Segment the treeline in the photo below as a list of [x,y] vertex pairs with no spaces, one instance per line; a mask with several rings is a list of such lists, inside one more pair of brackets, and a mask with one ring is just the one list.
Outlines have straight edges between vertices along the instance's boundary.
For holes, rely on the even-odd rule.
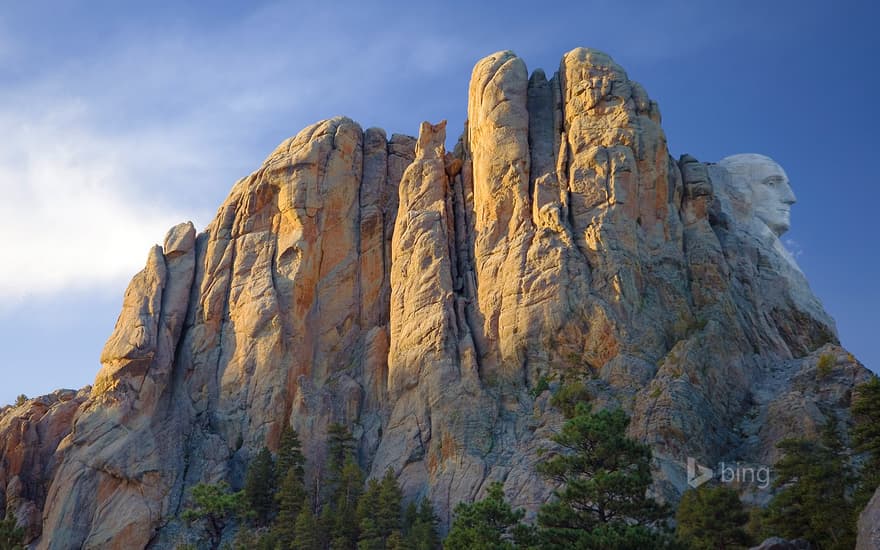
[[[196,485],[191,491],[190,504],[180,517],[202,532],[204,541],[217,549],[230,526],[237,534],[226,548],[266,550],[434,550],[442,547],[451,550],[544,550],[729,549],[746,548],[771,536],[808,540],[816,550],[852,549],[855,545],[857,516],[880,485],[880,377],[856,387],[851,408],[853,423],[848,435],[851,449],[844,442],[837,420],[830,417],[818,440],[790,439],[778,443],[783,455],[773,468],[775,495],[766,508],[747,508],[732,488],[711,483],[685,492],[673,517],[673,511],[649,497],[651,450],[625,435],[629,420],[622,410],[593,411],[584,384],[563,385],[550,400],[567,418],[537,470],[557,486],[553,499],[539,508],[534,522],[524,522],[524,511],[514,509],[506,500],[500,483],[491,484],[480,502],[457,504],[447,538],[440,542],[438,520],[428,500],[405,505],[395,475],[389,469],[381,479],[368,479],[355,461],[354,438],[343,425],[332,425],[328,431],[327,456],[322,472],[306,472],[306,463],[296,431],[284,429],[276,455],[263,447],[249,464],[242,490],[234,491],[225,483]],[[0,550],[24,550],[25,531],[0,509]]]
[[488,498],[473,504],[460,504],[455,511],[456,516],[444,546],[448,549],[462,550],[468,548],[561,550],[565,549],[630,550],[653,548],[679,548],[691,550],[745,549],[772,536],[809,541],[815,550],[850,550],[856,546],[858,516],[880,484],[880,378],[876,377],[857,387],[852,400],[851,450],[845,445],[836,418],[829,418],[819,439],[785,439],[778,444],[784,456],[773,467],[775,495],[766,508],[744,506],[734,489],[712,482],[684,493],[675,514],[675,531],[669,530],[663,518],[670,511],[644,497],[650,481],[648,448],[625,437],[626,417],[620,410],[592,413],[581,400],[583,392],[575,386],[561,389],[553,398],[569,419],[554,440],[563,451],[537,467],[539,471],[560,485],[553,500],[539,509],[535,526],[522,523],[523,512],[513,510],[504,499],[500,484],[490,488]]
[[593,412],[585,400],[587,393],[583,385],[578,383],[562,387],[550,402],[562,410],[567,419],[560,432],[552,439],[557,446],[537,468],[541,474],[558,485],[554,499],[539,508],[535,524],[523,523],[524,511],[514,510],[505,500],[500,483],[490,485],[486,499],[471,504],[461,503],[454,510],[455,519],[443,544],[447,550],[494,549],[539,549],[544,550],[677,548],[677,542],[666,521],[671,511],[648,496],[648,490],[652,480],[650,469],[651,451],[649,447],[625,436],[629,420],[621,409]]
[[[326,470],[319,475],[306,476],[305,461],[298,434],[288,427],[282,433],[277,454],[273,457],[268,448],[261,449],[248,466],[243,489],[233,493],[227,484],[199,484],[192,489],[192,506],[182,513],[182,519],[200,527],[213,547],[218,547],[224,531],[231,522],[238,522],[238,533],[231,545],[235,550],[346,550],[432,550],[440,547],[437,518],[428,500],[403,506],[402,492],[391,469],[381,480],[372,479],[364,485],[365,475],[355,460],[354,440],[346,427],[334,423],[328,430]],[[306,479],[316,480],[312,487],[306,487]]]
[[[307,476],[299,440],[294,430],[285,430],[275,458],[265,447],[251,462],[242,491],[233,492],[225,485],[197,485],[192,492],[193,505],[182,517],[199,524],[215,548],[229,522],[238,521],[240,526],[232,548],[319,550],[433,550],[441,547],[451,550],[564,550],[587,549],[622,550],[654,548],[709,549],[744,549],[770,536],[807,539],[818,550],[850,549],[855,546],[857,516],[880,483],[880,378],[857,387],[852,408],[854,424],[850,435],[854,451],[844,446],[834,418],[828,422],[819,441],[793,439],[780,442],[783,458],[773,467],[775,496],[765,509],[746,507],[732,488],[710,482],[684,494],[676,511],[649,497],[651,448],[625,436],[629,420],[621,409],[594,412],[587,402],[586,388],[579,383],[562,386],[551,400],[567,419],[537,470],[557,487],[553,499],[539,508],[534,522],[524,522],[524,511],[514,509],[505,499],[500,482],[488,486],[485,499],[456,506],[452,525],[442,545],[437,530],[438,520],[427,500],[405,506],[394,473],[389,470],[381,480],[373,479],[364,484],[364,474],[354,459],[354,443],[346,427],[335,425],[329,430],[326,474]],[[305,479],[320,479],[307,489]]]
[[851,449],[844,444],[841,431],[836,418],[829,418],[818,440],[800,439],[787,439],[778,444],[784,455],[774,466],[774,487],[778,490],[767,508],[754,510],[750,522],[751,531],[761,537],[776,535],[791,539],[800,538],[808,540],[819,550],[833,549],[850,550],[856,546],[858,516],[880,484],[880,378],[873,376],[870,381],[856,387],[851,406],[853,424],[849,432]]

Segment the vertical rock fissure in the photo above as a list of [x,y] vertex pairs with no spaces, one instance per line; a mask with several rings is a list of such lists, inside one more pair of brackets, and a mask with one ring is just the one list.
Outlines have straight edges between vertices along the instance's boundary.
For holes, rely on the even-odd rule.
[[[670,161],[656,106],[606,54],[580,48],[567,54],[552,80],[537,71],[529,79],[523,63],[510,52],[499,52],[476,65],[462,149],[447,154],[443,125],[423,125],[418,139],[386,135],[342,118],[317,123],[279,147],[255,174],[236,183],[216,219],[197,240],[192,280],[139,277],[144,314],[120,326],[121,342],[137,351],[108,360],[112,367],[130,366],[115,393],[85,392],[69,446],[42,454],[60,461],[42,511],[47,533],[38,548],[64,548],[64,543],[111,546],[136,530],[137,545],[167,546],[186,529],[177,519],[192,485],[227,480],[239,486],[247,464],[282,413],[300,432],[310,463],[320,468],[327,424],[341,420],[354,429],[361,459],[379,476],[391,465],[407,497],[428,496],[446,520],[457,501],[478,498],[492,480],[502,480],[514,505],[534,511],[553,491],[534,471],[538,449],[560,425],[546,390],[532,396],[542,375],[582,373],[596,406],[623,406],[631,416],[631,435],[653,445],[657,492],[674,499],[681,494],[684,456],[710,461],[725,452],[770,462],[778,438],[816,429],[820,415],[868,374],[833,341],[819,348],[817,331],[834,329],[793,266],[776,265],[775,236],[752,232],[755,215],[741,196],[712,204],[701,179]],[[0,412],[0,450],[13,437],[36,436],[31,445],[52,446],[39,426],[12,426]],[[816,366],[822,354],[835,354],[833,373],[815,390]],[[159,319],[155,359],[146,360],[153,320]],[[6,482],[0,491],[2,504],[32,494],[12,495]],[[167,272],[179,267],[172,251],[162,259]],[[4,481],[15,464],[3,455],[0,461]],[[177,319],[173,304],[181,306],[186,323],[176,333]],[[737,419],[750,406],[762,422]],[[161,392],[164,374],[157,367],[170,368],[170,384]],[[718,179],[718,196],[735,190]]]

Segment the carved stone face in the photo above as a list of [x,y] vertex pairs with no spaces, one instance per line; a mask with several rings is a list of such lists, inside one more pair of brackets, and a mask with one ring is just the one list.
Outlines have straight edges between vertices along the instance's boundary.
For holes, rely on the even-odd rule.
[[727,157],[718,163],[729,171],[734,184],[750,197],[755,217],[764,223],[777,236],[784,234],[790,227],[790,212],[792,204],[796,203],[796,198],[790,186],[788,177],[782,167],[768,157],[755,154],[743,154]]

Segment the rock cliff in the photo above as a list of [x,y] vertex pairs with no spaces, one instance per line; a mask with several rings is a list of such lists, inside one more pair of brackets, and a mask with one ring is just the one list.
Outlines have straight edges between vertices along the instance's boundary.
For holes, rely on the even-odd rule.
[[[280,145],[254,174],[238,181],[208,227],[200,233],[190,223],[173,227],[128,286],[119,320],[101,356],[102,367],[92,387],[77,394],[61,392],[0,413],[0,502],[26,526],[37,548],[168,548],[187,539],[185,525],[176,519],[193,484],[223,480],[240,486],[246,463],[263,444],[275,447],[287,422],[302,434],[310,462],[320,472],[326,428],[335,421],[349,425],[358,442],[359,461],[376,476],[392,467],[408,496],[429,496],[446,522],[456,501],[478,498],[490,481],[501,480],[512,503],[533,510],[551,491],[533,469],[561,417],[547,402],[562,380],[583,379],[594,403],[621,405],[632,415],[631,434],[653,445],[657,495],[674,501],[687,485],[687,460],[768,464],[776,458],[775,443],[783,437],[813,434],[832,415],[845,424],[851,388],[870,373],[839,345],[835,327],[777,237],[788,228],[787,207],[795,201],[783,171],[766,157],[737,155],[713,165],[669,155],[657,105],[607,54],[580,47],[566,54],[551,79],[510,52],[495,53],[475,65],[469,89],[467,126],[453,151],[446,151],[446,123],[422,124],[417,138],[394,135],[340,117],[316,123]],[[767,496],[759,488],[742,487],[754,501]]]

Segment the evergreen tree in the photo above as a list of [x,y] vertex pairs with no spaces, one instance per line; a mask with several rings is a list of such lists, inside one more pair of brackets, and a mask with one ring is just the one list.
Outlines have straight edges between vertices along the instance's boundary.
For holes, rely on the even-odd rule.
[[0,520],[0,550],[25,550],[24,542],[25,530],[16,526],[16,519],[13,517],[8,517],[5,519]]
[[273,532],[263,530],[253,529],[246,526],[241,526],[232,544],[233,550],[277,550],[279,544]]
[[319,502],[320,506],[334,501],[338,491],[338,486],[347,460],[355,458],[354,451],[354,440],[348,429],[343,424],[334,423],[329,426],[328,430],[327,453],[323,477],[320,481]]
[[378,480],[374,479],[370,479],[364,492],[358,501],[357,512],[357,517],[359,528],[359,535],[358,550],[382,550],[384,543],[376,517],[379,504],[380,485]]
[[454,510],[454,520],[444,544],[445,550],[506,550],[516,548],[524,528],[520,522],[525,513],[521,510],[513,510],[505,500],[501,483],[495,482],[490,485],[485,499],[471,504],[459,503]]
[[309,501],[304,501],[301,506],[301,510],[297,517],[294,528],[294,540],[291,546],[292,550],[323,550],[324,547],[319,527],[310,505]]
[[759,506],[753,506],[748,509],[749,519],[745,527],[745,530],[751,540],[756,541],[763,541],[776,535],[766,523],[766,514],[764,509]]
[[387,540],[392,532],[401,530],[402,493],[393,470],[388,468],[380,484],[376,517],[377,522],[381,535]]
[[405,508],[402,517],[403,534],[408,535],[412,530],[419,518],[419,508],[415,501],[410,501]]
[[199,484],[193,487],[192,492],[193,505],[182,513],[182,518],[188,522],[202,521],[212,546],[218,545],[224,528],[233,515],[242,508],[242,492],[230,492],[228,484],[224,482],[216,484]]
[[329,527],[332,546],[335,550],[352,549],[356,547],[359,533],[357,520],[356,522],[358,502],[363,490],[363,473],[352,457],[348,457],[339,475],[339,479],[330,510],[332,521]]
[[695,550],[724,550],[748,547],[750,541],[744,527],[749,520],[749,515],[735,491],[727,487],[704,485],[697,489],[686,491],[683,495],[676,514],[677,526],[676,531],[679,539]]
[[308,502],[308,496],[302,481],[295,467],[290,467],[287,471],[276,496],[278,511],[274,522],[272,531],[281,550],[289,550],[292,546],[295,536],[295,527],[296,521],[302,509],[303,501]]
[[550,400],[550,404],[561,411],[566,418],[569,419],[575,416],[577,405],[589,400],[589,392],[586,385],[582,381],[578,380],[563,385],[553,394]]
[[438,532],[439,519],[434,512],[433,507],[427,498],[422,500],[417,511],[414,503],[411,502],[405,515],[404,526],[406,546],[409,550],[434,550],[440,548],[440,538]]
[[366,490],[360,498],[357,505],[357,514],[360,531],[358,542],[358,548],[362,550],[380,549],[384,550],[389,547],[392,534],[395,547],[401,547],[407,543],[402,531],[402,493],[393,471],[389,467],[381,481],[371,479]]
[[354,457],[354,452],[355,442],[348,428],[341,424],[335,423],[328,426],[327,457],[327,466],[332,480],[334,472],[338,476],[341,472],[347,460]]
[[786,538],[805,538],[821,549],[852,549],[855,544],[855,532],[856,512],[847,494],[853,482],[844,450],[832,418],[823,429],[821,442],[799,439],[786,439],[777,445],[785,454],[776,464],[774,486],[781,489],[774,497],[767,508],[765,522],[776,534]]
[[282,431],[280,439],[276,462],[276,471],[279,479],[284,479],[289,469],[293,468],[302,483],[304,479],[305,458],[302,452],[302,446],[297,432],[288,426]]
[[651,452],[649,447],[628,438],[626,432],[629,420],[622,410],[604,410],[593,414],[588,404],[577,403],[573,414],[553,440],[567,452],[555,456],[538,466],[540,472],[561,486],[555,493],[556,500],[541,507],[538,514],[542,544],[550,548],[591,548],[614,549],[652,547],[663,547],[671,543],[669,536],[653,528],[659,526],[666,511],[646,495],[652,480],[650,469]]
[[247,471],[243,493],[247,515],[253,518],[257,526],[264,526],[269,524],[275,512],[275,489],[276,485],[274,467],[272,456],[267,447],[263,447],[252,461]]
[[400,530],[394,530],[389,536],[386,543],[385,550],[410,550],[407,542],[402,534]]
[[852,440],[854,448],[857,452],[869,454],[866,463],[862,466],[854,503],[857,510],[862,509],[867,503],[880,483],[880,378],[873,376],[869,382],[857,386],[852,405],[852,414],[855,422],[852,432]]

